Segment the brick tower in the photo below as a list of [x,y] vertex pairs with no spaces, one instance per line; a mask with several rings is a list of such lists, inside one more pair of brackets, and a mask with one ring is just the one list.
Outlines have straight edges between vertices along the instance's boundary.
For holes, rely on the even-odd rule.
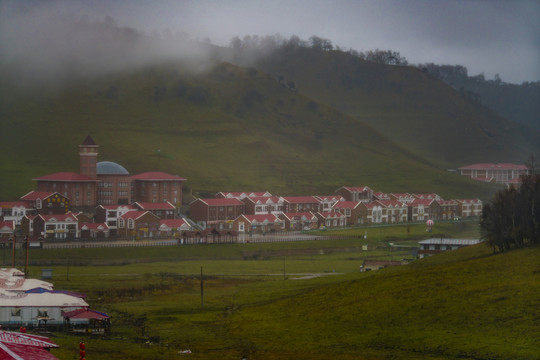
[[98,146],[91,137],[88,135],[79,147],[80,149],[79,156],[80,154],[80,174],[88,176],[96,179],[97,168]]

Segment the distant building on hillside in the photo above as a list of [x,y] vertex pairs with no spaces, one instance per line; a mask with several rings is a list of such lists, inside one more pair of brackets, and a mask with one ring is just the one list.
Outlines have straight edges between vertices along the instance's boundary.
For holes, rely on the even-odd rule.
[[478,239],[460,239],[438,238],[433,238],[431,239],[423,240],[418,242],[420,248],[418,252],[419,259],[421,258],[437,254],[445,251],[454,250],[466,246],[476,245],[482,241]]
[[522,165],[507,163],[501,163],[497,164],[491,163],[479,163],[458,168],[460,175],[469,177],[475,180],[486,182],[495,182],[495,183],[508,185],[514,183],[523,175],[529,175],[529,169],[526,165]]

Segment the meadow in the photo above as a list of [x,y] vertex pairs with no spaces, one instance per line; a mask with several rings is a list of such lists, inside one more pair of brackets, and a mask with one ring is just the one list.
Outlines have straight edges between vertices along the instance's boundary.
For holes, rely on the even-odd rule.
[[[538,284],[538,249],[515,252],[509,255],[493,255],[492,250],[483,245],[415,261],[408,265],[363,273],[358,272],[362,261],[367,258],[394,259],[411,258],[411,251],[390,245],[414,245],[418,240],[429,236],[478,237],[478,225],[474,222],[439,223],[429,235],[423,225],[363,228],[335,233],[336,239],[277,243],[200,245],[141,248],[31,250],[31,260],[43,264],[49,258],[55,288],[85,292],[91,307],[112,315],[113,328],[107,337],[85,334],[88,359],[176,359],[185,357],[195,359],[377,359],[432,359],[463,358],[492,359],[530,359],[540,348],[533,335],[538,329],[539,288],[529,284]],[[77,359],[80,336],[57,332],[52,339],[62,347],[52,352],[61,359]],[[32,265],[30,274],[39,274],[44,265]],[[201,297],[201,270],[203,274]],[[180,353],[190,349],[190,354]],[[368,252],[361,246],[368,245]]]

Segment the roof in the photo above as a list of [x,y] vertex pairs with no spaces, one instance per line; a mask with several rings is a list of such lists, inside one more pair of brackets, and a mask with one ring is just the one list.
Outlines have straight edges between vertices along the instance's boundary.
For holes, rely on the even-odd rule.
[[289,203],[298,203],[296,204],[305,203],[321,203],[318,199],[313,196],[292,196],[290,197],[282,197],[284,201],[288,202]]
[[100,320],[109,319],[110,317],[105,313],[94,310],[88,309],[77,309],[72,311],[66,312],[62,314],[64,318],[75,319],[95,319]]
[[0,203],[0,208],[9,209],[9,208],[18,207],[26,207],[26,203],[22,201],[3,201],[1,202]]
[[15,222],[13,221],[0,221],[0,229],[4,229],[2,228],[14,230],[15,228]]
[[265,191],[266,192],[220,192],[216,195],[219,196],[226,197],[231,198],[231,197],[235,198],[256,197],[268,197],[272,195],[270,193]]
[[49,197],[56,193],[52,192],[36,191],[32,191],[30,192],[22,197],[21,196],[21,200],[28,201],[33,201],[39,199],[44,199]]
[[247,197],[243,198],[256,204],[258,203],[263,204],[276,204],[280,202],[280,198],[276,196],[255,196],[253,197]]
[[480,204],[483,202],[479,199],[458,199],[456,200],[458,203],[467,204]]
[[176,209],[176,207],[170,203],[168,202],[159,203],[145,202],[137,202],[133,204],[143,210],[145,210],[151,211],[152,210],[172,210]]
[[109,226],[105,223],[92,223],[85,222],[81,223],[78,223],[78,226],[79,230],[94,230],[105,231],[109,230]]
[[242,206],[246,205],[243,202],[236,198],[213,198],[209,199],[198,199],[193,201],[192,203],[197,202],[195,201],[200,201],[209,206],[237,206],[242,205]]
[[343,216],[345,215],[340,212],[335,211],[331,211],[329,212],[318,212],[317,214],[326,219],[331,218],[340,218],[345,217]]
[[464,246],[475,245],[483,241],[479,239],[461,239],[439,238],[430,238],[432,239],[423,240],[418,242],[418,244],[422,245],[426,244],[441,245],[451,245]]
[[353,209],[357,207],[361,202],[357,201],[338,201],[333,207],[333,208],[344,209]]
[[51,341],[46,337],[17,332],[5,331],[0,330],[0,359],[5,360],[58,360],[58,358],[51,354],[47,349],[52,348],[58,348],[59,346]]
[[159,221],[161,227],[163,225],[170,228],[176,228],[180,227],[184,225],[190,225],[184,219],[180,218],[178,219],[163,219]]
[[303,212],[299,213],[282,213],[283,216],[290,220],[296,219],[309,220],[316,220],[316,216],[313,213],[309,212]]
[[57,222],[69,221],[69,220],[78,222],[78,220],[76,216],[72,213],[69,213],[65,214],[41,214],[37,216],[40,217],[44,219],[44,221],[59,221]]
[[378,200],[379,202],[387,207],[407,207],[407,204],[404,203],[398,200]]
[[88,304],[81,298],[62,293],[25,293],[2,290],[0,293],[0,307],[76,307],[88,307]]
[[96,166],[96,171],[98,175],[129,175],[129,172],[122,166],[116,163],[108,161],[101,161],[103,162],[98,162]]
[[463,170],[467,169],[474,170],[474,169],[479,170],[526,170],[529,168],[525,165],[520,164],[504,163],[478,163],[476,164],[469,165],[462,167],[461,167],[457,169]]
[[410,201],[409,206],[416,206],[420,205],[429,206],[433,201],[434,203],[435,199],[424,199],[416,198],[411,202]]
[[98,146],[89,134],[83,141],[81,144],[81,145],[86,146]]
[[271,214],[267,214],[249,215],[244,214],[240,216],[243,217],[249,222],[252,223],[270,223],[281,222],[281,220],[275,215]]
[[36,294],[41,293],[59,293],[68,295],[80,298],[84,298],[83,299],[87,297],[86,294],[82,293],[75,292],[67,290],[56,290],[48,289],[41,287],[37,287],[26,291],[24,292],[29,293]]
[[[150,213],[147,211],[128,211],[119,218],[126,219],[133,219],[135,220],[147,213]],[[156,215],[151,214],[154,216]]]
[[317,198],[322,201],[340,201],[344,199],[342,196],[338,195],[328,195],[324,196],[314,196]]
[[134,180],[149,181],[168,181],[175,180],[180,181],[184,181],[187,179],[177,176],[178,175],[173,175],[162,172],[146,172],[132,176],[133,181]]
[[33,179],[35,181],[53,181],[74,182],[97,182],[100,180],[88,176],[71,172],[59,172],[43,176]]
[[345,186],[341,188],[343,188],[351,192],[361,192],[370,191],[371,189],[367,186],[361,186],[353,187],[349,186]]

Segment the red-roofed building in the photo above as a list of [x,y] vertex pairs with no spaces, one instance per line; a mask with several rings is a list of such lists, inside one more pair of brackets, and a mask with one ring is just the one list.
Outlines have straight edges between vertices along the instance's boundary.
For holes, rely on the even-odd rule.
[[159,232],[160,218],[148,211],[129,211],[118,218],[117,229],[117,237],[128,239],[147,238],[151,238],[158,235]]
[[183,183],[186,179],[178,176],[169,174],[162,172],[145,172],[131,177],[132,181],[134,193],[133,200],[138,202],[159,203],[169,202],[177,206],[181,206],[182,202],[182,193]]
[[174,219],[175,217],[176,207],[169,202],[158,203],[140,202],[135,202],[132,206],[141,211],[150,211],[161,219]]
[[273,195],[272,194],[266,191],[267,192],[220,192],[216,194],[216,198],[236,198],[240,200],[241,200],[248,197],[270,197]]
[[318,219],[313,213],[309,212],[304,212],[300,213],[281,213],[278,217],[284,221],[284,228],[287,230],[293,230],[298,231],[302,230],[315,229],[318,227]]
[[159,231],[161,237],[176,237],[183,232],[191,230],[191,226],[186,220],[182,218],[176,219],[161,219],[159,223]]
[[109,229],[110,236],[117,236],[117,230],[118,218],[124,214],[130,211],[136,211],[137,209],[130,205],[99,205],[95,211],[95,218],[96,222],[101,223],[106,223]]
[[289,213],[304,212],[312,212],[314,213],[320,211],[320,200],[313,196],[290,196],[288,197],[282,197],[283,207],[283,212]]
[[368,202],[372,201],[373,197],[373,190],[367,186],[353,187],[349,186],[345,186],[336,190],[336,194],[340,195],[347,201],[357,201]]
[[451,220],[455,219],[458,215],[458,202],[455,200],[436,200],[439,204],[440,208],[440,213],[438,217],[439,220]]
[[360,206],[361,202],[359,201],[338,201],[333,207],[333,211],[338,211],[345,215],[347,225],[352,226],[365,223],[367,219],[367,214],[365,206]]
[[389,196],[390,198],[407,204],[413,201],[414,201],[415,197],[411,194],[407,193],[393,193],[389,194]]
[[428,220],[428,219],[437,220],[440,212],[440,205],[436,200],[432,199],[420,199],[416,198],[412,202],[408,203],[408,220],[414,222]]
[[68,213],[66,214],[40,214],[36,216],[24,216],[21,222],[21,231],[23,235],[33,237],[39,237],[45,239],[74,239],[79,237],[78,228],[78,218],[72,213]]
[[245,210],[245,214],[271,214],[278,215],[282,212],[283,206],[283,201],[280,197],[274,196],[258,196],[254,197],[245,197],[241,199],[244,203],[246,205]]
[[232,222],[239,216],[245,213],[245,204],[241,201],[235,198],[216,198],[214,199],[197,199],[190,203],[190,218],[205,228],[228,229],[232,229]]
[[340,212],[336,211],[329,211],[327,212],[318,212],[314,215],[318,218],[318,226],[328,228],[336,228],[343,227],[346,225],[346,221],[345,215]]
[[397,200],[380,200],[379,202],[385,206],[386,206],[387,220],[388,223],[396,223],[407,222],[408,216],[408,205]]
[[57,360],[59,359],[49,352],[49,349],[54,348],[58,348],[59,346],[51,341],[47,337],[36,335],[17,332],[6,331],[0,330],[0,359],[5,360]]
[[284,222],[275,215],[271,214],[265,214],[255,215],[252,214],[248,215],[241,215],[233,221],[233,229],[241,233],[247,232],[258,233],[267,233],[269,232],[283,230],[284,226]]
[[7,221],[13,221],[16,225],[20,225],[20,222],[23,216],[31,214],[37,214],[36,210],[28,205],[27,202],[21,201],[4,201],[0,203],[0,220]]
[[97,184],[100,180],[88,176],[71,172],[59,172],[32,179],[37,182],[37,191],[50,192],[57,192],[71,200],[73,206],[95,206],[97,203]]
[[109,238],[109,229],[106,223],[99,223],[83,222],[85,223],[78,222],[79,237],[82,239],[92,239]]
[[318,199],[320,203],[319,210],[322,212],[327,212],[332,211],[332,208],[337,202],[346,200],[340,195],[329,195],[327,196],[316,196],[314,197]]
[[7,241],[13,237],[15,230],[15,221],[9,220],[7,221],[0,221],[0,241],[4,242]]
[[20,198],[26,204],[26,208],[33,210],[28,210],[26,215],[47,214],[65,214],[70,210],[71,204],[70,200],[68,198],[57,192],[39,191],[33,191]]
[[458,216],[463,217],[478,217],[482,215],[482,211],[483,205],[482,201],[479,199],[459,199],[455,201],[457,201],[458,205]]
[[526,165],[506,163],[479,163],[458,168],[460,175],[469,177],[475,179],[489,179],[493,178],[496,183],[508,185],[512,180],[520,177],[520,176],[529,174],[529,170]]
[[366,209],[366,223],[370,224],[387,223],[388,221],[387,206],[381,201],[376,200],[368,203],[361,203]]

